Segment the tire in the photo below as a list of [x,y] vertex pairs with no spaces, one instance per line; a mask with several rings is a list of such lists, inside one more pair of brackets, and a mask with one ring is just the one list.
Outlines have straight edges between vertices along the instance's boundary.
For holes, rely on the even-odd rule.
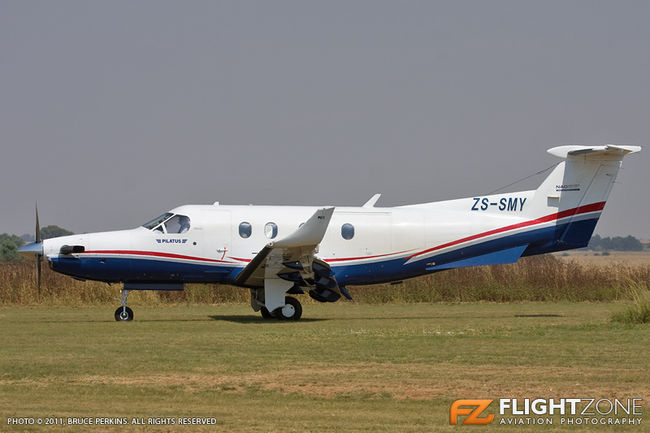
[[116,321],[132,321],[134,317],[134,314],[132,310],[128,307],[127,306],[124,310],[123,307],[118,307],[118,308],[115,312],[114,316]]
[[262,317],[267,320],[272,319],[275,317],[270,313],[266,307],[262,307],[260,311]]
[[292,297],[287,296],[285,299],[285,307],[278,309],[279,317],[282,320],[287,320],[296,321],[300,319],[302,314],[302,308],[300,302],[296,299]]

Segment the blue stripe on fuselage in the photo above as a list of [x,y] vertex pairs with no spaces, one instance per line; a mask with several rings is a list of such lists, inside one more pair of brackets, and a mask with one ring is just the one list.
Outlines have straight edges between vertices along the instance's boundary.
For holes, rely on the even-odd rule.
[[406,258],[396,259],[372,263],[332,266],[336,279],[341,285],[352,284],[359,285],[381,283],[410,278],[436,271],[427,271],[427,264],[434,262],[437,266],[522,245],[529,245],[521,256],[527,256],[583,247],[587,245],[598,220],[597,218],[587,219],[510,235],[427,257],[417,261],[405,264]]
[[59,256],[51,259],[53,269],[58,272],[78,278],[110,282],[180,282],[197,283],[230,282],[242,268],[234,266],[218,266],[184,262],[152,259],[109,256],[105,257],[84,257],[83,255],[78,258],[64,256]]

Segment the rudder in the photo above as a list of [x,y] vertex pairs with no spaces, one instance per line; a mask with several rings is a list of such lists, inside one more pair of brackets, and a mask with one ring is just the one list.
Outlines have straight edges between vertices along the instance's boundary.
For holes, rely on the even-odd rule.
[[563,159],[535,192],[528,213],[531,218],[556,214],[556,228],[553,241],[542,248],[547,252],[584,247],[588,244],[612,187],[624,156],[641,150],[640,146],[620,146],[616,145],[596,146],[582,146],[573,145],[551,148],[548,152]]

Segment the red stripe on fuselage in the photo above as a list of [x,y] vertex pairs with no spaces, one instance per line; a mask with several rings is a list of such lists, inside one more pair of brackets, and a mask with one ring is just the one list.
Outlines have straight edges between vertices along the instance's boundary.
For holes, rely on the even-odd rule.
[[548,215],[537,219],[511,225],[495,229],[474,235],[463,238],[431,248],[407,257],[408,259],[441,249],[480,238],[507,231],[543,223],[579,214],[600,211],[604,208],[606,202],[599,202],[567,210],[557,213]]
[[220,260],[197,257],[166,253],[161,252],[141,251],[119,250],[96,250],[92,251],[85,251],[84,254],[106,254],[129,255],[136,255],[149,256],[169,258],[178,259],[191,260],[211,262],[222,263],[231,263],[233,262]]
[[238,258],[234,257],[230,257],[231,259],[244,262],[249,262],[252,260],[250,259]]

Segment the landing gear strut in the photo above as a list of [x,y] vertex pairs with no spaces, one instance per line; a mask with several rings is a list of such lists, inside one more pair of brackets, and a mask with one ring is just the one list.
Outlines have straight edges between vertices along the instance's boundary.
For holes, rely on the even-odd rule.
[[115,320],[118,321],[132,321],[134,316],[133,312],[127,305],[127,301],[129,290],[123,289],[120,294],[118,298],[122,305],[121,307],[118,307],[114,314]]

